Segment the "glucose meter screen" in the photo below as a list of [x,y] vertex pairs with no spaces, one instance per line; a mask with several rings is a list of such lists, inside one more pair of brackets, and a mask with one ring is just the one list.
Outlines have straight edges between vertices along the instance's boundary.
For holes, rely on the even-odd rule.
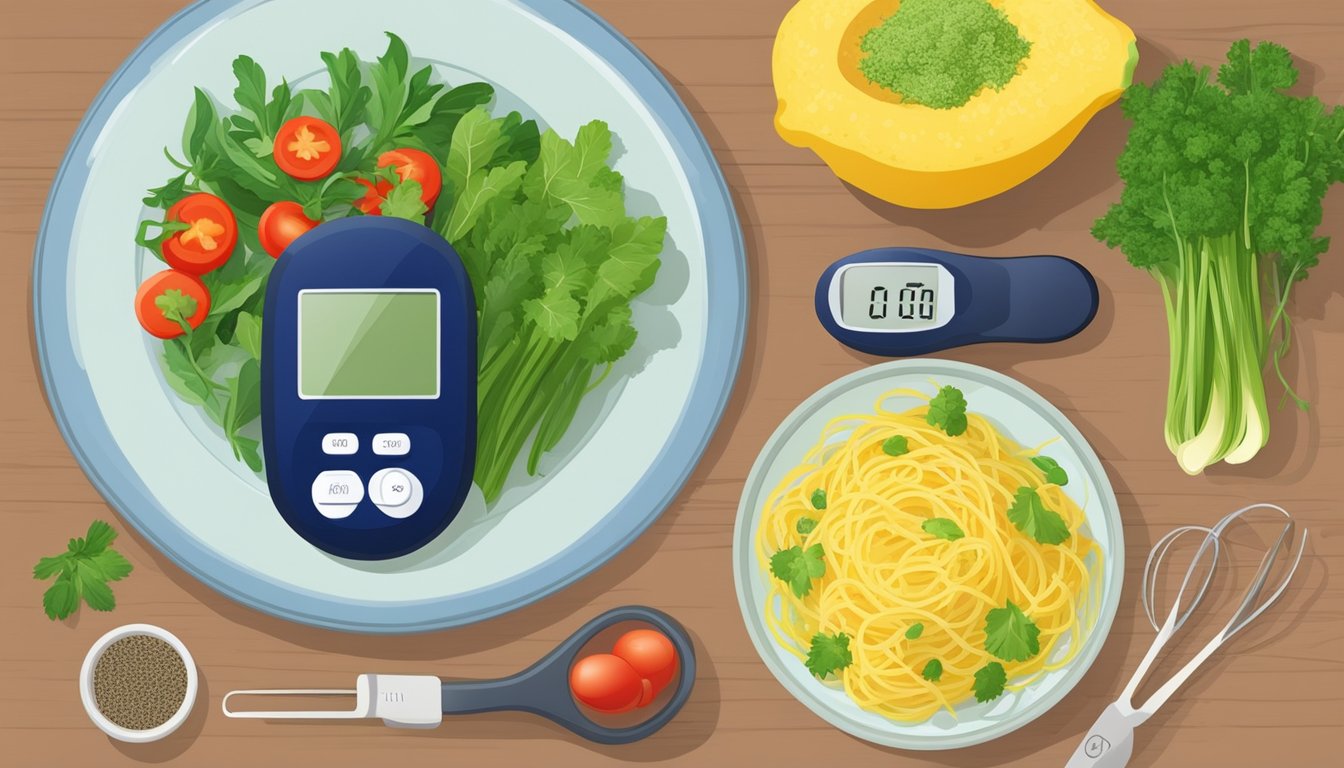
[[302,398],[431,398],[439,396],[439,297],[436,292],[302,291],[299,300],[299,393]]
[[855,328],[885,331],[913,331],[937,325],[939,271],[937,266],[914,264],[874,264],[853,266],[841,274],[841,319],[847,325]]

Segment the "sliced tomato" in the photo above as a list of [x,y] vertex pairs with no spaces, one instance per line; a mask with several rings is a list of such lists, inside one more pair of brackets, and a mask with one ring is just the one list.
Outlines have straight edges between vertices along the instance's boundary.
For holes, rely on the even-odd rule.
[[165,314],[165,307],[182,309],[194,303],[194,310],[189,315],[183,310],[184,318],[191,329],[199,327],[209,312],[211,301],[209,291],[201,281],[193,275],[172,268],[155,274],[143,282],[136,294],[135,303],[136,316],[144,330],[157,338],[168,339],[183,335],[185,331],[177,320]]
[[442,189],[442,175],[438,162],[427,152],[411,148],[399,148],[382,153],[379,157],[377,165],[380,168],[392,167],[403,181],[414,180],[421,185],[421,198],[427,207],[432,207]]
[[381,215],[381,207],[386,198],[387,193],[392,189],[392,183],[381,179],[376,183],[363,179],[355,179],[356,183],[366,188],[366,194],[353,203],[354,207],[367,215]]
[[236,220],[232,210],[222,199],[207,193],[194,193],[180,200],[168,209],[166,219],[170,222],[179,222],[189,225],[187,229],[175,233],[163,241],[161,251],[166,262],[173,268],[196,275],[207,273],[223,265],[231,255],[237,243],[238,231]]
[[321,222],[308,218],[303,211],[303,206],[293,201],[283,201],[272,204],[264,211],[259,220],[258,235],[262,248],[274,258],[278,258],[291,242],[317,226]]
[[301,116],[292,119],[283,124],[277,133],[274,143],[273,154],[276,164],[283,172],[296,179],[307,181],[323,178],[334,170],[340,159],[342,148],[339,134],[332,125],[318,118],[307,116]]

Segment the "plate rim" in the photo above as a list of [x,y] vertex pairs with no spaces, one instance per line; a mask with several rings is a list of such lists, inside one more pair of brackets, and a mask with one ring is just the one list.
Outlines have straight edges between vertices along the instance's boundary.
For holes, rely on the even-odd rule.
[[707,331],[693,386],[668,439],[639,480],[590,535],[520,573],[486,587],[442,598],[393,602],[338,599],[288,584],[233,563],[193,537],[159,506],[119,450],[100,413],[91,386],[74,348],[67,307],[67,270],[53,266],[70,248],[74,213],[89,176],[86,160],[110,117],[163,53],[216,17],[249,0],[196,0],[152,31],[112,73],[86,110],[63,156],[47,196],[34,247],[31,297],[33,330],[41,385],[60,433],[83,473],[118,516],[177,566],[225,597],[268,615],[311,626],[368,634],[419,633],[473,624],[525,607],[565,588],[602,566],[641,535],[672,503],[698,465],[726,409],[738,375],[745,340],[749,299],[745,242],[731,192],[704,135],[676,91],[653,62],[613,26],[575,0],[505,0],[540,17],[602,61],[636,93],[685,174],[707,252],[715,251],[707,264]]
[[[754,461],[743,488],[735,519],[732,551],[734,584],[742,619],[756,653],[777,681],[798,701],[818,717],[847,734],[883,746],[920,751],[937,751],[964,748],[998,739],[1029,725],[1064,699],[1075,688],[1096,661],[1109,636],[1116,615],[1123,586],[1124,530],[1118,502],[1106,468],[1087,439],[1063,412],[1025,383],[983,366],[938,358],[911,358],[880,363],[849,373],[823,386],[794,408],[771,434]],[[921,374],[952,375],[975,380],[1015,395],[1036,407],[1050,425],[1059,429],[1062,438],[1071,441],[1083,463],[1098,469],[1096,492],[1114,535],[1113,549],[1102,568],[1110,568],[1109,579],[1102,584],[1110,600],[1103,599],[1094,629],[1056,687],[1012,717],[970,734],[912,738],[901,733],[901,724],[891,720],[888,728],[876,728],[850,720],[838,711],[821,703],[806,687],[799,685],[780,663],[773,642],[749,617],[760,612],[750,593],[749,579],[755,568],[753,533],[747,524],[755,509],[748,501],[759,494],[773,458],[801,424],[845,391],[885,378]]]

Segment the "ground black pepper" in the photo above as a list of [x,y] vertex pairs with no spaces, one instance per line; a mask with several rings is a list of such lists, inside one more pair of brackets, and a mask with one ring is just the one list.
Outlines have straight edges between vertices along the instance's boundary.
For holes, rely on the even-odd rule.
[[115,641],[106,648],[97,661],[93,674],[94,697],[99,711],[117,726],[132,730],[148,730],[164,724],[179,710],[185,700],[187,688],[187,670],[183,659],[170,644],[159,638],[147,635],[132,635]]

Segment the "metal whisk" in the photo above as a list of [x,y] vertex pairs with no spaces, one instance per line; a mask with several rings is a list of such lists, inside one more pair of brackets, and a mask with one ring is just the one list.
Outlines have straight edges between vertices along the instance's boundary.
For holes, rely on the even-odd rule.
[[[1119,768],[1127,764],[1133,751],[1134,730],[1156,712],[1193,674],[1222,645],[1267,610],[1284,592],[1296,571],[1304,552],[1308,531],[1304,528],[1299,541],[1295,535],[1295,522],[1287,511],[1275,504],[1261,503],[1244,507],[1226,516],[1213,526],[1181,526],[1164,535],[1151,549],[1145,566],[1142,599],[1145,612],[1158,635],[1119,698],[1106,709],[1092,727],[1067,764],[1066,768]],[[1133,705],[1133,695],[1166,644],[1191,616],[1205,597],[1223,552],[1225,532],[1230,525],[1248,513],[1257,510],[1273,510],[1285,519],[1277,538],[1266,552],[1236,611],[1226,625],[1189,661],[1141,705]],[[1159,626],[1155,608],[1158,574],[1169,551],[1178,540],[1190,534],[1201,534],[1203,540],[1182,580],[1171,609]],[[1262,600],[1269,578],[1286,544],[1290,545],[1291,565],[1278,585]],[[1294,540],[1296,553],[1291,553]]]

